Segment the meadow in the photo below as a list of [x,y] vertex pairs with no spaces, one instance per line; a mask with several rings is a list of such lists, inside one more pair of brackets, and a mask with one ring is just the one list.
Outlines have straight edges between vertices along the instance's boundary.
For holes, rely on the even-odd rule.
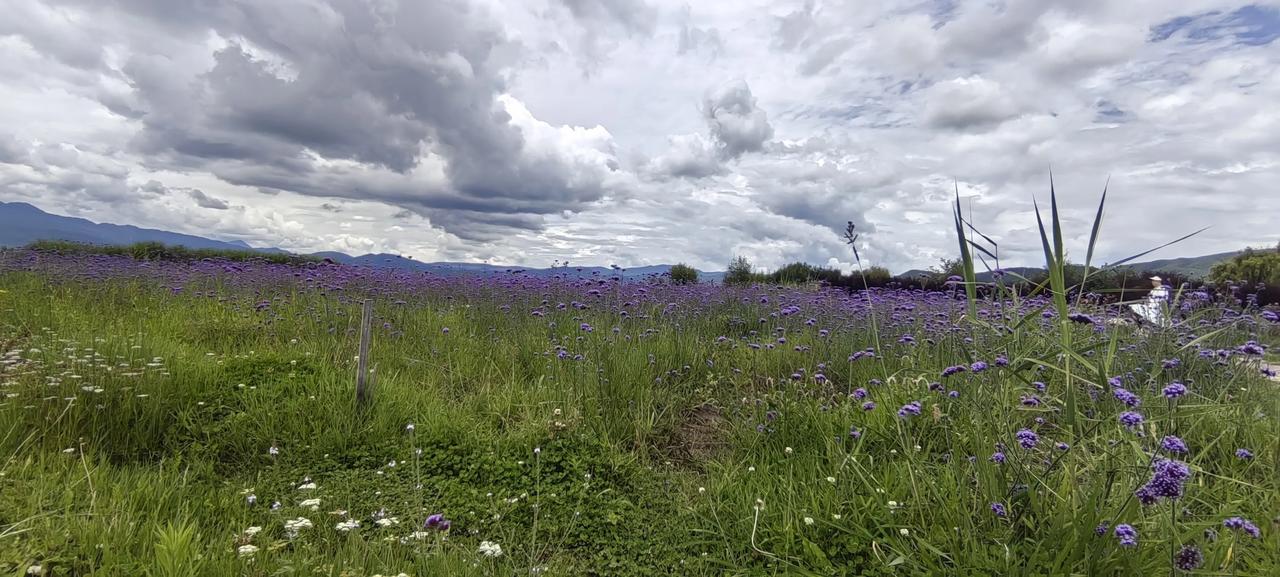
[[[1277,315],[1202,291],[1177,291],[1171,327],[1134,327],[1086,295],[976,291],[961,281],[951,291],[833,290],[816,287],[625,282],[616,278],[442,277],[314,262],[274,262],[207,257],[172,260],[90,252],[22,249],[0,252],[0,573],[18,575],[1115,575],[1280,575],[1280,384],[1266,379],[1262,363],[1280,332]],[[354,393],[362,302],[373,300],[369,402],[357,406]]]

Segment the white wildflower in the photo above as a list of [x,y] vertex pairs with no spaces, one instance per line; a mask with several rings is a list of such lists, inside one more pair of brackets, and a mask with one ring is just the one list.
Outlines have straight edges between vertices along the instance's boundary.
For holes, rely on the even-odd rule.
[[294,538],[303,529],[308,529],[314,526],[310,520],[304,517],[297,517],[299,518],[289,520],[285,522],[285,527],[287,534],[290,539]]
[[387,527],[399,524],[398,518],[392,517],[388,518],[380,518],[375,521],[376,524],[381,527]]
[[240,557],[250,557],[254,555],[259,549],[256,545],[249,544],[238,547],[237,552]]
[[827,478],[826,476],[826,481],[833,484],[836,482],[836,478],[832,476],[828,476]]
[[901,528],[899,531],[900,535],[904,536],[909,536],[910,532],[907,528]]
[[301,507],[309,508],[314,511],[317,511],[321,503],[321,499],[317,498],[312,498],[301,501],[298,505]]
[[815,520],[811,517],[807,516],[803,518],[803,521],[805,525],[810,526],[814,524]]
[[28,567],[26,573],[29,575],[41,575],[43,572],[43,567],[38,564],[33,564]]
[[792,448],[788,446],[784,448],[784,452],[786,455],[790,455],[794,452]]
[[351,530],[359,527],[359,521],[352,519],[343,522],[339,522],[335,527],[338,531],[347,532]]
[[263,527],[257,526],[250,526],[244,531],[244,535],[248,537],[252,537],[261,531]]
[[486,557],[494,558],[499,557],[503,554],[503,550],[499,544],[485,540],[479,546],[479,552]]
[[312,482],[309,482],[302,484],[297,487],[298,490],[315,490],[317,487],[316,483]]

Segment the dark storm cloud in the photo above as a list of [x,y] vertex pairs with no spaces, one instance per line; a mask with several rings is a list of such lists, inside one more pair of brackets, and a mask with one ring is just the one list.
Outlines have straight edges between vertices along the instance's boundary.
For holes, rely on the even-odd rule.
[[[130,99],[112,101],[107,107],[140,116],[143,128],[133,145],[154,167],[176,170],[207,170],[231,183],[333,197],[361,197],[434,209],[500,214],[512,210],[538,215],[575,209],[606,194],[603,179],[610,171],[553,150],[534,150],[496,97],[505,90],[504,72],[517,48],[489,15],[459,0],[391,3],[338,0],[323,2],[231,2],[214,4],[193,0],[128,0],[107,4],[79,3],[96,17],[134,24],[138,31],[123,37],[131,54],[118,71],[134,89]],[[617,20],[630,27],[645,24],[645,4],[578,0],[565,3],[576,16]],[[188,63],[149,48],[186,41],[189,51],[214,37],[223,39],[208,69],[193,75]],[[371,185],[334,188],[334,184],[350,185],[351,166],[333,167],[332,161],[358,163],[360,169],[390,172]],[[87,42],[69,42],[59,57],[85,66],[102,65]],[[426,183],[409,177],[428,156],[443,164],[444,181]],[[495,219],[499,226],[539,227],[538,218]],[[41,30],[34,26],[17,33],[38,38]],[[468,224],[484,218],[441,220]]]

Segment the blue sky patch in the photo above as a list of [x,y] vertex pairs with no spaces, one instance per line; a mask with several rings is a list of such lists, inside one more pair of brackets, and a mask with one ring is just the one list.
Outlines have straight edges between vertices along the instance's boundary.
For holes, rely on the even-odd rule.
[[1183,36],[1187,42],[1203,43],[1226,39],[1234,40],[1235,44],[1258,46],[1269,44],[1280,37],[1280,8],[1267,6],[1247,5],[1227,13],[1213,11],[1195,15],[1180,16],[1152,27],[1149,39],[1153,42],[1163,42],[1175,36]]

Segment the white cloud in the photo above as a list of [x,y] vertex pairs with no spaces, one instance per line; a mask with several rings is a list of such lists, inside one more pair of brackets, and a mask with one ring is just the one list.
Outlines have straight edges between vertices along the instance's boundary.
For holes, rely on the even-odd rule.
[[1273,26],[1252,22],[1259,10],[1228,0],[861,2],[856,1],[502,0],[371,4],[355,0],[284,1],[253,5],[179,0],[165,3],[13,0],[0,32],[0,199],[30,201],[54,212],[302,250],[402,252],[423,260],[452,259],[542,265],[566,258],[576,263],[634,265],[676,260],[715,269],[739,253],[766,267],[796,260],[847,266],[851,256],[837,234],[847,219],[858,223],[865,242],[864,258],[897,270],[927,266],[953,251],[948,207],[956,185],[1009,264],[1031,264],[1038,258],[1029,199],[1046,195],[1049,167],[1054,168],[1064,214],[1082,244],[1097,192],[1111,176],[1111,206],[1100,249],[1102,259],[1117,258],[1207,225],[1213,229],[1174,253],[1208,253],[1275,241],[1280,195],[1266,194],[1280,175],[1280,65]]

